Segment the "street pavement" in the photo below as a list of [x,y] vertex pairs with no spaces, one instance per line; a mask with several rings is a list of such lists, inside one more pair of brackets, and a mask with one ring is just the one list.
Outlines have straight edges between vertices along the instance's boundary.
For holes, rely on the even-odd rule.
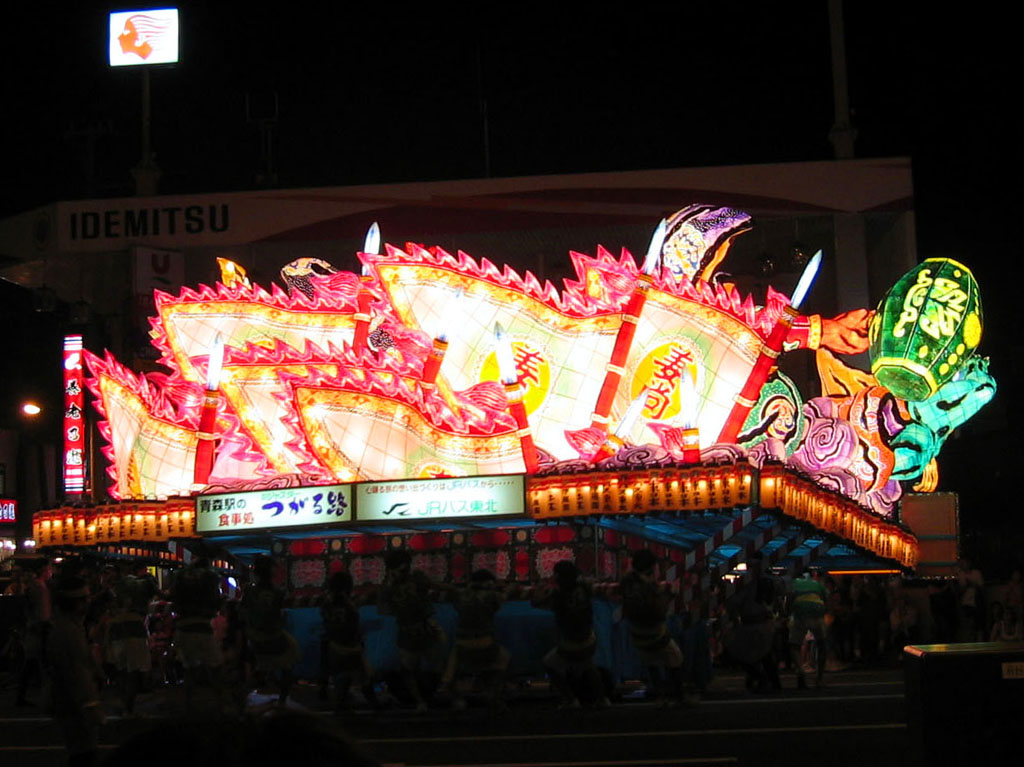
[[[385,765],[408,767],[651,767],[709,765],[815,765],[873,767],[907,764],[910,750],[902,668],[836,671],[827,675],[824,689],[796,690],[795,676],[784,674],[782,692],[756,695],[746,691],[741,676],[720,672],[703,698],[681,708],[662,708],[642,699],[636,687],[621,688],[622,700],[606,710],[556,710],[556,702],[545,684],[531,684],[508,690],[509,709],[498,714],[471,699],[467,710],[455,711],[443,701],[423,715],[399,706],[376,712],[360,708],[341,715],[331,712],[312,684],[297,684],[288,706],[336,724]],[[11,706],[13,689],[0,690],[0,764],[29,767],[62,765],[66,759],[56,727],[40,709]],[[105,753],[136,733],[151,731],[157,748],[161,721],[184,712],[182,688],[163,688],[141,695],[134,718],[109,715],[100,737]],[[252,694],[249,715],[259,716],[270,707],[271,695]],[[118,710],[112,690],[105,692],[106,711]]]

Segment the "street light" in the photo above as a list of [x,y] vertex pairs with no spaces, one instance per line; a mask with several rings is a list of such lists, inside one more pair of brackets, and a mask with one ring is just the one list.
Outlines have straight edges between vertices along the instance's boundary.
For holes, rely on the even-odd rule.
[[42,411],[42,408],[37,404],[31,401],[23,404],[21,408],[22,412],[26,415],[32,417],[39,415]]

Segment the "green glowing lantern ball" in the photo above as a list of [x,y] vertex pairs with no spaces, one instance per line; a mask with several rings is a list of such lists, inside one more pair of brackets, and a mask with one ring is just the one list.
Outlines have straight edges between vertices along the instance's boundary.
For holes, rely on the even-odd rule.
[[923,400],[935,393],[940,386],[951,379],[976,350],[982,335],[982,312],[978,285],[970,271],[960,263],[948,258],[933,258],[925,261],[904,275],[884,296],[869,327],[870,353],[873,374],[879,382],[899,397],[909,401]]

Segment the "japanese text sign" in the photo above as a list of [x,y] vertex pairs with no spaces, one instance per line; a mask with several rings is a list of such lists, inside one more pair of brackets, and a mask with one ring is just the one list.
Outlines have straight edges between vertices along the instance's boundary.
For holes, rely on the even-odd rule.
[[225,494],[202,495],[196,498],[196,532],[203,534],[234,533],[256,531],[271,528],[302,527],[352,521],[351,485],[321,486],[284,488]]
[[485,516],[521,515],[525,513],[524,479],[522,475],[489,476],[363,483],[356,486],[357,521],[404,521]]

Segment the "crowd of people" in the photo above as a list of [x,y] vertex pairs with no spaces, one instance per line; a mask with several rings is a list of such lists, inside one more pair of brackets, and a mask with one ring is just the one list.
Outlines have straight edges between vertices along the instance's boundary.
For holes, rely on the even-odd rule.
[[[287,592],[275,582],[275,560],[259,555],[252,564],[252,582],[228,596],[224,578],[201,556],[179,569],[164,590],[144,566],[65,560],[57,570],[42,559],[24,566],[20,580],[8,590],[24,604],[15,704],[33,705],[28,692],[48,679],[52,710],[73,754],[94,754],[96,731],[104,716],[103,691],[109,689],[121,715],[133,716],[139,692],[155,685],[182,685],[186,709],[244,712],[252,689],[273,687],[277,706],[284,706],[292,689],[301,649],[286,625]],[[748,559],[746,577],[729,589],[725,583],[682,604],[678,590],[658,579],[657,560],[650,550],[634,551],[629,571],[614,588],[601,587],[600,596],[615,602],[638,661],[646,670],[648,695],[667,706],[693,705],[710,680],[712,664],[743,668],[750,691],[764,694],[781,689],[780,668],[794,673],[797,688],[823,685],[825,670],[895,660],[905,645],[925,641],[1012,641],[1021,639],[1021,582],[1019,570],[996,593],[986,589],[982,573],[963,560],[954,579],[931,582],[925,591],[908,589],[898,577],[863,575],[834,577],[811,569],[793,578],[769,570],[756,553]],[[408,551],[387,552],[383,584],[356,597],[351,576],[343,570],[330,575],[318,603],[323,629],[320,658],[321,693],[339,712],[354,705],[353,690],[359,690],[364,704],[378,709],[393,697],[421,711],[446,698],[454,710],[464,708],[469,679],[492,709],[503,709],[510,654],[496,633],[495,618],[506,598],[529,599],[534,607],[553,612],[556,636],[541,662],[561,708],[610,707],[616,688],[611,673],[594,662],[598,643],[594,617],[595,586],[569,559],[557,563],[549,580],[531,587],[502,583],[488,569],[475,570],[463,585],[439,584],[414,567]],[[393,616],[399,670],[385,679],[367,657],[359,606],[369,598],[381,614]],[[438,599],[452,602],[457,616],[453,637],[447,637],[434,611]]]

